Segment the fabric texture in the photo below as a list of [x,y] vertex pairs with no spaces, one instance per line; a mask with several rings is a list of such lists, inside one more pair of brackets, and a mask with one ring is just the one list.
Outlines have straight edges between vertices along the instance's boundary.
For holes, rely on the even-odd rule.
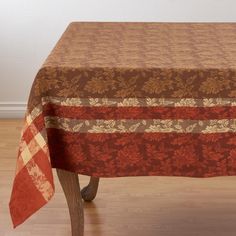
[[148,176],[153,175],[168,176],[206,177],[236,175],[236,23],[105,23],[73,22],[68,27],[38,72],[32,86],[20,142],[16,171],[10,203],[10,210],[14,226],[17,226],[50,200],[54,192],[52,168],[59,168],[90,176],[105,177],[132,176]]

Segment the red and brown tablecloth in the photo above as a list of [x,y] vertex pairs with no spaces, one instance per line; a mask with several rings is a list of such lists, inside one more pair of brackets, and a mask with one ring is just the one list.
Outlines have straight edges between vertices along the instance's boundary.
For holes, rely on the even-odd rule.
[[236,175],[236,24],[232,23],[100,23],[76,22],[70,24],[37,74],[32,86],[18,153],[17,168],[10,203],[10,210],[14,226],[17,226],[50,200],[54,192],[52,168],[59,168],[90,176],[105,177],[132,176],[176,176],[203,177]]

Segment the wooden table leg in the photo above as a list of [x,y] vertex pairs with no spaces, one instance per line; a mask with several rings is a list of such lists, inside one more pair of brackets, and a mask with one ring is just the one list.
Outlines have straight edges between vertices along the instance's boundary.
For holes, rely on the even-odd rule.
[[57,169],[57,174],[62,187],[66,198],[69,210],[71,222],[72,236],[83,236],[84,234],[84,217],[83,204],[80,190],[79,179],[77,174],[72,172],[64,171],[66,170]]
[[96,196],[98,188],[99,182],[99,178],[95,177],[90,177],[90,181],[88,185],[82,189],[81,193],[82,197],[85,201],[92,201]]

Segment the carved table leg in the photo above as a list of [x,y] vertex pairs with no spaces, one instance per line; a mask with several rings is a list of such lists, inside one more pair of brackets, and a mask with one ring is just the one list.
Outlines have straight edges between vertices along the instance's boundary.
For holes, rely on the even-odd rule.
[[82,197],[85,201],[92,201],[96,196],[98,188],[99,182],[99,178],[95,177],[90,177],[90,181],[88,185],[82,189],[81,193]]
[[77,174],[72,172],[64,171],[66,170],[57,169],[57,174],[62,187],[66,198],[69,210],[71,222],[72,236],[83,236],[84,234],[84,219],[83,204],[80,191],[79,179]]

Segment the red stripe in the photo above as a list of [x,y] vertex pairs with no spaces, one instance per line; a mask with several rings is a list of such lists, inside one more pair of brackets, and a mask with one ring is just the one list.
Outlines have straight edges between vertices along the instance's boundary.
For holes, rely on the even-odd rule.
[[45,176],[48,181],[49,181],[53,188],[54,189],[53,175],[52,174],[51,165],[48,158],[50,157],[41,149],[33,156],[33,159]]
[[186,134],[168,133],[116,133],[112,134],[74,133],[56,129],[48,129],[48,137],[50,148],[51,159],[53,167],[56,167],[87,175],[105,177],[130,176],[148,176],[152,175],[167,176],[207,177],[213,176],[236,175],[236,134],[232,133],[198,134],[184,133]]
[[26,165],[18,174],[15,178],[9,206],[12,219],[14,227],[15,227],[23,222],[35,212],[44,205],[46,204],[46,202],[42,195],[39,191],[35,186],[27,170]]
[[217,119],[236,119],[236,107],[179,107],[87,107],[64,106],[52,104],[46,104],[44,107],[44,114],[47,116],[55,116],[67,118],[78,119],[194,119],[198,120]]

